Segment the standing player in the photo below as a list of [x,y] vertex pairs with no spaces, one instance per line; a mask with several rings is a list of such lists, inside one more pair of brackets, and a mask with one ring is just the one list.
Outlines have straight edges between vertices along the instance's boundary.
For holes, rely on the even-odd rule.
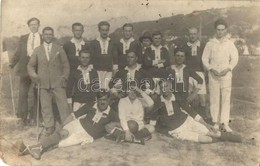
[[229,127],[230,107],[230,102],[232,83],[232,71],[238,62],[238,53],[237,49],[232,41],[228,39],[226,35],[227,33],[227,23],[222,19],[218,19],[215,23],[216,36],[207,43],[202,56],[202,60],[203,64],[208,72],[209,82],[210,104],[210,109],[212,120],[215,124],[215,129],[220,127],[229,132],[233,130]]
[[116,47],[114,42],[110,39],[108,35],[109,33],[110,25],[109,23],[105,21],[101,21],[98,25],[100,36],[96,39],[92,41],[91,40],[90,48],[91,54],[93,58],[92,59],[94,69],[97,70],[100,82],[100,85],[102,89],[109,89],[108,85],[110,80],[111,80],[113,74],[115,74],[118,69],[118,55]]
[[[197,108],[198,111],[202,113],[201,114],[204,118],[207,115],[205,111],[206,103],[206,93],[207,95],[206,89],[205,76],[203,68],[202,59],[202,55],[204,47],[204,46],[201,42],[198,37],[198,29],[194,27],[190,27],[192,28],[189,28],[189,40],[184,46],[186,58],[186,64],[189,69],[196,72],[203,80],[203,82],[201,86],[200,85],[200,90],[198,91],[199,101],[200,105]],[[191,85],[189,89],[189,91],[195,90],[194,87],[195,89],[198,85],[198,82],[191,77],[189,81]]]

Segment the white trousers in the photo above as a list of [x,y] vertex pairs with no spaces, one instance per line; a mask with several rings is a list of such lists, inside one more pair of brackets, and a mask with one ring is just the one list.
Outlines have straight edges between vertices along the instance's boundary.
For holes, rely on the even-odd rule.
[[109,90],[107,89],[109,89],[109,85],[108,87],[110,81],[112,78],[112,72],[104,71],[97,71],[100,83],[100,87],[103,89]]
[[232,78],[232,74],[233,73],[229,72],[224,76],[222,77],[218,77],[209,72],[209,83],[210,103],[210,112],[212,117],[212,121],[216,123],[224,123],[226,126],[229,122],[230,114],[230,104],[231,90]]

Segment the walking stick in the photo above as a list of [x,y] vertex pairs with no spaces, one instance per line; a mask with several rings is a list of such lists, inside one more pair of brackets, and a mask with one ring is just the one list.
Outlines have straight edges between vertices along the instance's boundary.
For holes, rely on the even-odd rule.
[[9,77],[11,92],[12,104],[14,116],[16,116],[15,104],[13,90],[12,76],[12,74],[10,70],[9,73]]
[[39,134],[39,116],[40,102],[40,83],[38,83],[37,86],[37,141],[38,143],[41,133],[41,131]]

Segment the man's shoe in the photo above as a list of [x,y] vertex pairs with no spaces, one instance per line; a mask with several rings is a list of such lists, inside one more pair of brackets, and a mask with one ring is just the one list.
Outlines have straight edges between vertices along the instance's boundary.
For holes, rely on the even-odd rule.
[[224,124],[223,126],[223,130],[227,132],[232,132],[232,130],[229,126]]
[[213,126],[214,131],[215,130],[219,130],[220,128],[219,124],[215,123]]
[[38,144],[39,145],[28,146],[29,153],[30,153],[32,157],[38,160],[42,159],[41,158],[41,155],[43,150],[42,145]]
[[18,156],[26,155],[30,153],[29,152],[28,148],[24,143],[23,141],[18,141],[14,144],[16,149],[18,149],[18,154],[17,152]]
[[46,129],[45,136],[47,137],[53,134],[55,130],[55,128],[53,127],[47,127]]

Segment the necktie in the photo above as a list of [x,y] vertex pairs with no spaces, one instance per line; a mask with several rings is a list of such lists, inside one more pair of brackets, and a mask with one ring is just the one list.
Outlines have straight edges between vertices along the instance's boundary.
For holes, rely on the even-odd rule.
[[50,56],[50,45],[48,43],[47,48],[47,58],[49,62]]
[[34,46],[35,34],[33,34],[32,42],[31,47],[32,45],[32,51],[34,48]]

